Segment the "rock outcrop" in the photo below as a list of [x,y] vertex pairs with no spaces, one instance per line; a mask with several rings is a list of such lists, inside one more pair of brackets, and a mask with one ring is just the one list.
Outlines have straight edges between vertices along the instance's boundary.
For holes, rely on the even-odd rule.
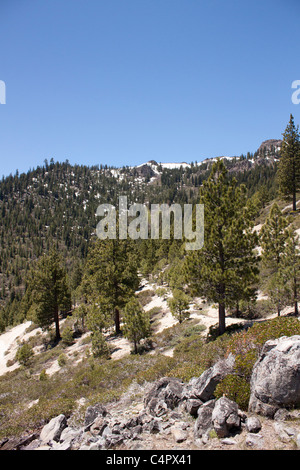
[[[166,449],[181,448],[186,449],[209,448],[223,449],[229,446],[236,449],[244,448],[255,449],[278,448],[300,448],[300,411],[288,409],[300,403],[300,335],[266,342],[259,359],[254,366],[251,383],[251,398],[248,412],[241,411],[236,403],[225,396],[216,399],[215,392],[217,384],[228,374],[234,373],[234,357],[230,356],[225,360],[221,360],[201,375],[184,384],[181,380],[169,377],[162,378],[154,383],[142,386],[143,394],[137,406],[133,406],[128,410],[128,402],[112,403],[106,406],[96,404],[87,408],[83,425],[77,429],[63,414],[53,418],[40,432],[12,441],[0,441],[0,449],[96,450],[113,449],[146,449],[157,448]],[[262,424],[256,413],[263,413],[267,417]]]
[[144,403],[146,408],[152,415],[159,416],[165,413],[169,409],[174,409],[179,403],[182,398],[183,387],[183,383],[179,380],[174,378],[166,377],[157,381],[150,390],[145,397]]
[[248,410],[268,417],[273,418],[278,409],[296,407],[300,405],[300,336],[296,335],[289,337],[282,337],[278,339],[267,341],[264,346],[260,356],[253,369],[251,380],[251,393]]
[[231,354],[224,360],[219,360],[216,364],[205,371],[199,378],[195,378],[191,379],[189,383],[184,387],[183,392],[183,398],[190,400],[200,400],[200,402],[205,402],[214,398],[214,393],[217,385],[224,379],[226,375],[231,374],[233,370],[235,360],[233,355]]

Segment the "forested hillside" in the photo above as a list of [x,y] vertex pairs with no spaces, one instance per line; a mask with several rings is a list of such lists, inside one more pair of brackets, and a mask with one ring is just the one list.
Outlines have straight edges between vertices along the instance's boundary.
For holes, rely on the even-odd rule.
[[[90,242],[94,237],[97,223],[96,210],[99,204],[107,202],[116,205],[120,195],[127,195],[128,203],[138,202],[147,204],[158,203],[199,203],[199,189],[210,173],[212,163],[216,159],[208,159],[201,163],[194,162],[180,166],[159,164],[153,161],[134,167],[113,168],[106,165],[89,167],[56,162],[52,158],[50,164],[46,159],[42,166],[22,174],[17,173],[1,180],[0,185],[0,309],[1,328],[23,320],[25,314],[19,304],[24,294],[28,272],[34,261],[55,246],[65,260],[71,290],[75,291],[81,280],[83,262],[87,255]],[[276,196],[277,186],[275,177],[280,153],[280,141],[266,141],[254,155],[250,153],[238,157],[222,158],[228,170],[230,177],[235,177],[239,184],[244,183],[248,191],[248,197],[254,197],[261,206]],[[167,257],[161,245],[149,241],[145,246],[138,245],[142,251],[143,266],[146,271],[153,269],[158,261]]]

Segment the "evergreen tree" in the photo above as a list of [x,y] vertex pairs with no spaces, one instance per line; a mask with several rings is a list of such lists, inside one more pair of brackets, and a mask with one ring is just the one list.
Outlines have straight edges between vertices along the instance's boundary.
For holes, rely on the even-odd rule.
[[189,312],[189,305],[190,299],[188,295],[184,292],[178,288],[174,289],[172,297],[168,300],[168,304],[172,314],[181,324],[184,319],[185,319],[189,317],[190,313]]
[[125,305],[123,318],[124,322],[124,336],[128,339],[133,342],[134,346],[134,351],[136,355],[138,351],[138,346],[141,340],[142,339],[147,338],[150,334],[150,322],[148,314],[144,311],[136,297],[132,297],[129,302]]
[[104,299],[100,299],[101,303],[93,304],[88,306],[84,305],[79,307],[82,312],[87,311],[87,328],[91,331],[92,347],[93,355],[96,357],[104,356],[109,359],[110,355],[110,350],[109,346],[106,341],[104,334],[104,330],[110,326],[110,309],[108,304]]
[[276,307],[277,308],[278,316],[280,316],[282,309],[288,305],[290,298],[290,293],[288,283],[288,276],[286,271],[280,267],[268,280],[266,288],[269,297]]
[[287,198],[292,198],[293,207],[293,211],[296,211],[296,196],[297,192],[300,188],[300,140],[299,127],[294,125],[294,119],[292,115],[290,115],[290,120],[283,135],[283,140],[281,150],[281,157],[279,165],[278,173],[280,190],[283,196]]
[[88,302],[92,304],[97,304],[104,307],[105,312],[109,309],[114,321],[116,334],[120,334],[120,312],[130,298],[137,289],[139,285],[139,279],[137,269],[138,265],[136,255],[131,242],[127,240],[110,239],[104,240],[97,240],[91,248],[88,255],[83,276],[82,286],[82,290]]
[[223,162],[219,159],[213,166],[208,180],[204,182],[200,192],[200,203],[204,204],[204,245],[201,250],[190,252],[186,258],[186,278],[193,294],[203,296],[210,302],[218,303],[219,313],[219,334],[223,334],[225,330],[225,308],[236,305],[239,300],[251,300],[255,295],[254,285],[257,280],[258,270],[258,260],[254,250],[257,243],[257,234],[253,231],[252,208],[250,211],[246,205],[247,197],[244,185],[238,186],[236,180],[230,180]]
[[299,316],[299,311],[298,307],[300,288],[300,257],[299,238],[296,232],[293,228],[290,228],[288,232],[288,236],[285,248],[284,259],[283,261],[285,270],[287,274],[290,297],[293,303],[294,307],[294,315]]
[[267,269],[268,284],[267,289],[271,298],[277,305],[277,311],[279,317],[282,308],[286,303],[287,296],[286,293],[286,286],[287,276],[285,268],[285,255],[286,243],[289,236],[288,227],[290,223],[290,218],[284,217],[276,202],[272,207],[266,221],[261,230],[260,235],[262,251],[262,260],[263,264]]
[[67,281],[66,271],[62,264],[62,259],[56,251],[52,250],[49,255],[46,254],[40,258],[30,276],[28,288],[26,293],[27,299],[27,305],[30,305],[29,314],[33,315],[34,321],[43,328],[49,328],[53,322],[55,322],[56,340],[60,340],[59,312],[70,309],[71,303],[70,293]]

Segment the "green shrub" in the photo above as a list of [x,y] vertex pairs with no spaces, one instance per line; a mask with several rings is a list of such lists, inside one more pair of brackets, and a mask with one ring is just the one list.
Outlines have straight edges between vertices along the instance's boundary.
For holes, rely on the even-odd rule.
[[250,349],[249,351],[244,354],[237,355],[235,359],[235,363],[234,368],[235,372],[241,377],[250,382],[251,377],[252,373],[253,367],[258,358],[258,353],[257,349]]
[[48,376],[45,369],[43,369],[40,374],[39,376],[39,380],[42,381],[46,381],[48,378]]
[[167,289],[163,288],[164,287],[161,287],[157,288],[155,292],[157,296],[162,297],[164,299],[168,298],[167,297],[168,292]]
[[276,339],[282,336],[300,335],[300,323],[296,317],[276,317],[276,318],[254,324],[252,327],[232,335],[227,343],[227,354],[231,353],[236,356],[240,354],[245,354],[252,349],[256,349],[258,354],[260,352],[265,342],[272,339]]
[[226,376],[217,386],[215,392],[215,397],[218,398],[222,397],[224,395],[229,399],[237,403],[240,409],[245,411],[248,409],[248,405],[250,396],[250,385],[248,381],[243,378],[233,374]]
[[155,294],[154,290],[152,289],[148,289],[142,291],[137,294],[137,297],[142,306],[143,307],[147,305],[152,299],[152,298]]
[[33,350],[28,343],[22,343],[20,347],[18,349],[16,355],[16,359],[20,364],[24,366],[28,366],[30,362],[30,361],[34,354]]
[[66,326],[68,327],[65,327],[61,334],[62,342],[67,346],[74,344],[74,339],[73,328],[70,326]]
[[66,358],[65,354],[60,354],[60,356],[58,358],[58,364],[61,368],[62,367],[66,364],[67,360],[67,356]]
[[262,300],[251,301],[247,302],[242,300],[239,305],[239,310],[238,315],[235,311],[234,314],[240,318],[250,319],[254,319],[263,318],[272,313],[276,312],[276,306],[274,309],[274,304],[268,299],[260,299]]
[[190,326],[189,326],[184,330],[183,335],[184,337],[188,337],[198,335],[204,331],[205,331],[206,327],[203,325],[192,325]]
[[111,351],[109,346],[105,339],[104,335],[101,332],[95,331],[92,334],[92,348],[93,356],[96,357],[100,357],[104,358],[109,359],[111,355]]

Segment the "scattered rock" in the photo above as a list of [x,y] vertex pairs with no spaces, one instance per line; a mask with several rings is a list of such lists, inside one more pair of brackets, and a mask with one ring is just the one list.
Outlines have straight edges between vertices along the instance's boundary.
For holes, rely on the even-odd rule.
[[248,432],[253,433],[258,433],[261,429],[261,423],[258,417],[251,416],[246,419],[246,428]]
[[104,430],[108,425],[108,420],[107,420],[101,416],[98,416],[94,421],[90,427],[90,432],[94,435],[102,435],[104,431]]
[[183,383],[178,379],[173,378],[169,377],[165,377],[157,381],[145,397],[144,401],[145,407],[152,415],[157,416],[161,416],[166,413],[168,409],[174,409],[179,403],[182,397]]
[[183,429],[179,426],[178,425],[174,425],[171,429],[171,433],[173,436],[176,443],[180,443],[186,440],[188,436],[187,431]]
[[276,433],[279,437],[282,442],[286,443],[290,441],[291,439],[295,439],[297,435],[297,430],[294,428],[285,425],[281,422],[275,422],[274,425],[274,429]]
[[274,420],[277,421],[285,421],[291,418],[291,416],[287,409],[282,408],[278,410],[277,410],[274,416]]
[[84,425],[87,431],[89,428],[98,416],[103,417],[107,416],[107,411],[105,407],[101,404],[96,404],[95,406],[91,406],[87,408],[85,416],[85,420]]
[[146,427],[147,430],[152,434],[160,433],[162,430],[162,426],[161,421],[155,418],[151,421],[150,422]]
[[235,440],[231,438],[224,438],[220,441],[224,444],[227,445],[235,445],[237,444],[236,440]]
[[[178,379],[167,377],[160,379],[150,387],[145,385],[144,389],[148,390],[143,399],[141,394],[138,403],[130,403],[121,400],[107,405],[98,404],[87,408],[82,428],[74,429],[63,414],[51,420],[39,433],[12,439],[3,439],[0,443],[0,450],[24,449],[29,450],[100,450],[109,449],[144,450],[152,448],[163,449],[166,443],[168,449],[180,448],[223,449],[229,446],[234,449],[248,448],[264,449],[271,444],[276,448],[300,448],[300,411],[296,409],[287,409],[282,407],[284,403],[296,403],[300,385],[293,380],[298,377],[299,368],[296,363],[300,349],[300,336],[266,342],[259,360],[256,364],[251,383],[252,404],[256,410],[272,412],[273,421],[264,419],[263,426],[257,415],[251,410],[251,414],[240,411],[237,404],[225,396],[218,399],[214,397],[215,387],[220,380],[233,371],[234,359],[231,355],[225,361],[220,361],[201,375],[184,384]],[[282,373],[282,384],[274,369],[278,366]],[[282,388],[276,392],[274,388],[276,384]],[[284,393],[283,386],[287,387]]]
[[197,399],[188,399],[186,402],[185,408],[188,413],[192,416],[196,417],[198,412],[198,410],[203,403],[201,400]]
[[265,445],[263,436],[260,434],[248,433],[246,437],[245,442],[246,446],[252,448],[263,449]]

